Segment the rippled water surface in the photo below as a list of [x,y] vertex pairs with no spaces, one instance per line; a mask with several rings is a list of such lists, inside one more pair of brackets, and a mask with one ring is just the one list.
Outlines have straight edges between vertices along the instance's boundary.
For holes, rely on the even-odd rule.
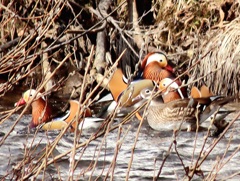
[[[152,180],[158,173],[160,168],[162,168],[159,180],[181,180],[185,177],[187,170],[195,164],[203,145],[207,131],[200,131],[199,133],[182,131],[176,138],[176,145],[173,144],[169,155],[168,152],[169,148],[173,140],[172,131],[158,132],[153,130],[148,126],[147,122],[143,122],[138,136],[139,121],[135,118],[121,127],[103,135],[88,143],[87,146],[77,149],[75,160],[77,164],[73,174],[74,180],[112,180],[125,180],[129,171],[129,180]],[[0,177],[4,180],[15,180],[20,179],[22,175],[26,175],[30,173],[35,164],[39,164],[38,159],[46,148],[51,149],[47,146],[58,136],[59,132],[38,132],[37,134],[31,133],[27,134],[20,131],[26,128],[31,119],[31,115],[25,114],[21,119],[7,138],[1,145],[0,154]],[[238,119],[227,132],[198,169],[199,175],[195,174],[193,180],[203,180],[201,179],[212,180],[206,176],[217,174],[216,180],[240,180],[240,161],[238,148],[240,145],[240,123]],[[37,180],[67,180],[70,175],[69,167],[71,162],[70,154],[66,154],[51,164],[45,167],[37,176]],[[74,133],[68,133],[62,137],[53,152],[49,157],[49,160],[58,155],[65,153],[73,147],[74,141]],[[19,115],[15,114],[1,124],[0,135],[1,139],[7,134]],[[96,128],[83,132],[78,143],[86,143],[91,136],[98,131]],[[209,137],[203,149],[203,153],[207,153],[217,138]],[[232,114],[226,119],[230,121],[237,114]],[[121,120],[110,125],[112,126],[117,125]],[[133,147],[136,139],[136,147]],[[28,178],[35,178],[34,175]]]

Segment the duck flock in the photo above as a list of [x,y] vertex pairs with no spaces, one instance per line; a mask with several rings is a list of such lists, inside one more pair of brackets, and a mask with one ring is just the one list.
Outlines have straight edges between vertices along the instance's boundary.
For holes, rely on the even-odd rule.
[[[168,63],[167,57],[163,53],[157,52],[153,52],[146,55],[142,61],[136,77],[132,80],[123,73],[125,67],[117,67],[108,84],[111,96],[111,103],[106,111],[109,114],[117,109],[117,115],[128,114],[142,106],[135,114],[139,121],[146,120],[151,128],[158,131],[165,130],[183,130],[192,131],[198,128],[202,125],[213,126],[216,131],[222,130],[229,124],[223,119],[229,114],[237,110],[230,110],[225,105],[234,101],[235,97],[227,97],[220,95],[213,95],[207,86],[204,85],[199,88],[192,86],[189,92],[187,86],[183,84],[181,79],[174,74],[174,69]],[[92,126],[95,127],[100,125],[106,119],[106,115],[99,117],[94,116],[90,108],[86,107],[82,108],[78,101],[74,100],[69,101],[70,106],[65,116],[58,118],[53,118],[50,104],[40,92],[34,89],[30,89],[23,93],[22,98],[14,106],[19,106],[30,103],[32,107],[32,119],[28,128],[39,128],[45,130],[60,130],[67,127],[72,132],[87,128]]]

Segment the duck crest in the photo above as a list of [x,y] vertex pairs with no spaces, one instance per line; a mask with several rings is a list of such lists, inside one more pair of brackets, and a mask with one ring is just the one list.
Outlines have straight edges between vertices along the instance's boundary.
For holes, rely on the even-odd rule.
[[159,63],[158,66],[161,66],[159,67],[164,68],[168,66],[168,63],[167,58],[163,53],[157,52],[150,52],[152,53],[148,53],[142,61],[141,66],[142,70],[144,70],[147,65],[154,62],[158,62]]

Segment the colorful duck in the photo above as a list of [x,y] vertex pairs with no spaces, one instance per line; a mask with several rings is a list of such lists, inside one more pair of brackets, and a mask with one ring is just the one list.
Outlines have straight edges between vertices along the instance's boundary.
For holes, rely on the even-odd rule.
[[32,101],[32,105],[31,103],[32,109],[32,120],[30,123],[29,127],[32,128],[36,127],[41,124],[46,122],[51,121],[51,116],[52,114],[50,105],[47,102],[44,97],[41,93],[37,93],[37,91],[33,89],[30,89],[23,93],[23,95],[21,99],[16,103],[15,102],[15,106],[20,106]]
[[145,79],[150,79],[154,81],[159,82],[163,79],[168,77],[170,78],[174,78],[173,69],[172,67],[168,65],[167,58],[163,53],[153,52],[148,54],[147,54],[143,60],[141,66],[143,73],[142,77]]
[[84,120],[84,124],[80,123],[78,128],[77,127],[77,118],[76,118],[80,105],[78,101],[72,100],[69,101],[70,107],[65,116],[60,118],[56,118],[52,119],[52,113],[50,105],[48,103],[42,94],[33,89],[30,89],[23,93],[23,97],[16,103],[15,102],[15,106],[18,106],[26,104],[31,101],[32,101],[31,105],[32,107],[32,120],[30,123],[30,128],[35,128],[33,127],[41,126],[41,129],[46,130],[60,130],[68,126],[68,125],[71,121],[71,131],[75,131],[73,130],[80,128],[85,129],[86,127],[90,127],[88,123],[95,127],[95,125],[94,124],[104,120],[105,119],[98,118],[94,118],[90,117],[92,116],[90,109],[86,109],[83,116]]
[[129,83],[127,81],[120,68],[118,68],[114,73],[108,84],[109,89],[112,95],[114,100],[116,103],[120,102],[120,106],[129,107],[135,103],[132,102],[132,98],[139,94],[142,89],[150,86],[154,86],[154,85],[153,81],[146,79],[141,79],[133,81]]
[[113,74],[108,84],[109,89],[112,95],[114,100],[117,101],[120,94],[126,89],[128,85],[127,82],[125,82],[124,76],[122,70],[119,68],[117,68]]
[[[173,72],[173,68],[169,65],[168,64],[167,58],[163,53],[157,52],[152,52],[147,55],[142,62],[141,67],[143,74],[142,73],[142,78],[146,79],[150,79],[154,81],[158,84],[160,83],[160,81],[166,78],[169,78],[173,80],[177,77],[175,75]],[[180,96],[185,96],[186,94],[186,89],[187,88],[183,87],[181,89],[183,95]],[[178,79],[174,81],[180,86],[182,85],[182,82],[179,80],[181,79]]]
[[[164,78],[168,77],[175,78],[172,67],[168,65],[167,57],[162,53],[158,52],[153,52],[148,54],[147,54],[141,64],[141,68],[140,71],[142,71],[142,79],[149,79],[154,81],[158,83],[160,81]],[[117,68],[110,80],[108,86],[115,101],[117,101],[118,97],[127,87],[129,83],[128,82],[127,78],[125,77],[121,68]],[[179,81],[177,83],[181,84]]]
[[179,89],[179,85],[175,82],[174,81],[173,79],[169,78],[165,78],[161,80],[159,84],[159,90],[162,91],[162,96],[164,103],[166,103],[170,102],[174,100],[180,99],[184,99],[184,97],[182,93],[181,89]]

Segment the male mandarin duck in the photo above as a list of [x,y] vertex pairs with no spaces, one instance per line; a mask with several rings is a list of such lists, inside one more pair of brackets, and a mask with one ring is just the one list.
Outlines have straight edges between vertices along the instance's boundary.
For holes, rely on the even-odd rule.
[[141,69],[143,73],[142,76],[145,79],[150,79],[157,82],[157,83],[161,81],[163,79],[168,77],[170,78],[174,78],[173,69],[168,65],[167,58],[164,54],[156,52],[154,52],[146,55],[141,64]]
[[[182,92],[180,88],[179,90],[179,85],[175,82],[173,82],[173,79],[168,78],[164,78],[164,79],[160,81],[159,86],[159,90],[163,91],[162,92],[162,96],[164,103],[166,103],[175,100],[180,99],[184,99],[183,93]],[[212,94],[207,86],[203,85],[202,87],[201,85],[200,91],[197,87],[193,86],[191,89],[190,97],[193,98],[208,98],[213,96],[213,94]]]
[[[135,97],[139,94],[141,90],[147,87],[154,87],[154,82],[151,80],[146,79],[133,81],[131,83],[127,83],[128,79],[127,81],[125,77],[123,74],[122,70],[118,68],[114,73],[108,85],[109,88],[114,100],[109,107],[107,111],[108,112],[115,110],[118,102],[121,108],[118,113],[118,116],[127,114],[127,113],[131,112],[132,109],[134,109],[135,101],[134,102]],[[137,116],[139,120],[140,118],[139,114],[138,113]]]
[[127,107],[133,106],[136,102],[135,103],[135,99],[140,93],[143,89],[149,87],[153,88],[154,86],[154,82],[150,80],[144,79],[143,80],[133,81],[119,96],[117,102],[120,102],[120,106]]
[[[173,68],[169,65],[168,64],[167,56],[162,53],[158,52],[150,52],[152,53],[148,53],[142,61],[141,66],[141,68],[143,72],[143,76],[144,78],[148,78],[157,81],[161,80],[164,78],[174,76],[173,73]],[[168,71],[163,71],[162,74],[159,74],[161,70],[166,70]]]
[[179,89],[179,85],[171,79],[169,78],[165,78],[161,80],[159,84],[159,90],[162,91],[162,96],[164,103],[166,103],[170,102],[174,100],[180,99],[184,99],[184,97],[182,93],[181,89]]
[[[163,53],[157,52],[152,52],[154,53],[149,53],[143,60],[141,66],[141,68],[143,72],[142,77],[145,79],[150,79],[154,81],[158,84],[159,84],[159,82],[165,78],[171,78],[173,81],[176,77],[173,72],[173,68],[169,65],[168,64],[167,58]],[[180,86],[181,86],[182,82],[178,79],[174,81]],[[181,89],[183,94],[185,95],[186,93],[186,88],[182,87]]]
[[[150,80],[145,79],[143,80],[139,80],[131,82],[131,84],[127,86],[127,88],[123,90],[120,94],[116,99],[116,101],[113,101],[111,105],[109,107],[108,112],[115,110],[115,109],[118,103],[120,107],[120,108],[118,112],[118,116],[127,114],[136,108],[138,101],[136,101],[136,99],[142,90],[143,89],[147,87],[154,87],[154,82]],[[138,118],[138,115],[137,116]]]
[[90,109],[85,109],[82,118],[83,118],[79,124],[78,126],[77,122],[78,118],[77,117],[77,113],[80,108],[80,105],[78,101],[74,100],[69,100],[70,107],[67,115],[61,118],[56,118],[52,121],[45,124],[41,127],[41,129],[46,130],[58,130],[67,127],[68,124],[71,124],[71,132],[74,132],[77,128],[77,130],[86,129],[93,127],[99,127],[101,123],[101,122],[105,119],[92,117],[92,114]]
[[[153,52],[155,53],[149,53],[144,59],[141,64],[141,67],[138,74],[142,74],[142,78],[145,79],[149,79],[154,81],[158,81],[166,77],[174,77],[174,74],[172,73],[173,69],[172,67],[168,65],[167,59],[165,55],[161,53]],[[122,58],[119,65],[121,65],[115,71],[112,76],[110,80],[108,85],[109,89],[111,92],[115,101],[117,101],[118,96],[120,95],[122,91],[126,89],[128,85],[128,78],[134,73],[136,64],[137,64],[137,57],[131,58],[130,59],[129,51],[127,51]]]
[[[37,93],[37,91],[33,89],[30,89],[23,93],[23,95],[21,99],[16,103],[15,102],[15,106],[18,106],[26,104],[29,102],[32,101],[32,104],[31,103],[32,109],[32,120],[30,123],[30,128],[32,128],[36,127],[41,124],[47,122],[51,120],[51,116],[52,114],[50,105],[47,102],[41,93]],[[36,98],[33,101],[32,100],[34,97]]]
[[[15,106],[18,106],[26,104],[31,101],[33,102],[31,103],[32,109],[32,120],[29,126],[32,128],[36,127],[41,125],[41,129],[46,130],[59,130],[65,128],[72,120],[71,127],[71,131],[73,131],[77,128],[77,124],[76,120],[74,121],[80,105],[78,101],[71,100],[69,101],[70,107],[69,111],[67,113],[64,117],[52,119],[52,113],[51,108],[49,104],[46,100],[41,93],[37,93],[37,91],[33,89],[30,89],[23,93],[23,97],[16,103],[15,102]],[[82,117],[92,117],[91,112],[88,108],[84,112],[84,116]],[[98,118],[92,118],[94,119],[89,118],[91,123],[94,124],[93,122],[97,122],[104,119]],[[83,122],[88,122],[88,119]],[[34,97],[35,95],[35,99],[32,101]]]
[[[166,103],[165,104],[161,96],[152,99],[148,108],[147,109],[147,113],[146,118],[151,128],[158,130],[173,130],[178,129],[181,124],[181,129],[186,129],[189,131],[196,128],[198,119],[200,124],[210,118],[215,112],[217,115],[215,118],[216,121],[220,121],[228,115],[231,111],[226,110],[218,111],[218,108],[220,108],[227,103],[233,100],[233,97],[229,98],[228,97],[219,99],[219,96],[213,100],[209,98],[201,98],[195,99],[191,98],[179,99]],[[146,88],[141,91],[139,96],[142,100],[146,100],[151,99],[152,92],[152,88]]]

